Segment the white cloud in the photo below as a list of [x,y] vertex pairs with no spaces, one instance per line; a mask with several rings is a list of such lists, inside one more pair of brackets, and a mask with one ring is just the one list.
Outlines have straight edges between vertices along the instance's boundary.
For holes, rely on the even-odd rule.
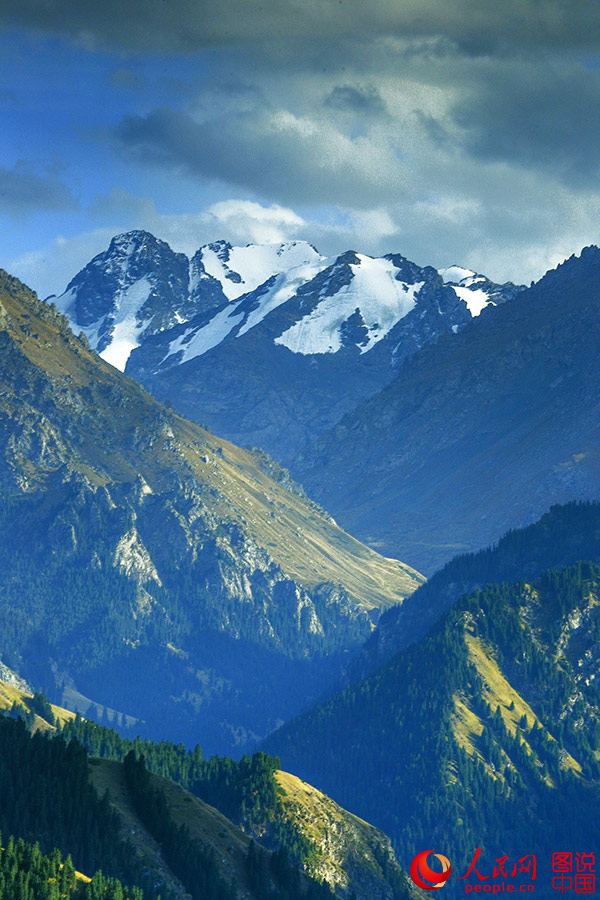
[[395,145],[402,140],[392,133],[372,130],[368,133],[352,134],[343,130],[327,117],[281,108],[270,108],[266,105],[252,114],[221,110],[199,121],[187,112],[163,108],[154,110],[146,115],[124,117],[115,133],[116,145],[128,162],[187,176],[192,179],[217,180],[222,184],[251,191],[263,198],[286,204],[326,203],[367,208],[382,200],[388,192],[406,190],[408,183],[406,167]]
[[44,297],[52,293],[61,293],[73,276],[97,254],[106,249],[112,237],[121,231],[141,228],[168,242],[173,249],[191,256],[202,245],[222,238],[235,244],[280,242],[293,239],[309,241],[328,257],[350,249],[375,255],[397,251],[420,265],[444,266],[455,263],[483,272],[496,281],[524,283],[540,278],[544,272],[588,244],[598,243],[597,223],[600,219],[600,196],[574,197],[565,187],[545,192],[534,172],[521,173],[519,204],[503,195],[503,166],[490,166],[483,184],[474,183],[472,195],[448,192],[424,197],[416,201],[398,199],[383,206],[364,210],[342,209],[299,213],[290,207],[232,198],[215,203],[194,214],[159,215],[151,201],[117,188],[92,204],[108,217],[113,209],[112,224],[70,237],[60,236],[41,249],[22,255],[8,263],[5,267]]
[[[146,228],[189,254],[201,244],[222,237],[237,243],[304,238],[327,254],[351,247],[373,253],[397,251],[423,264],[463,263],[499,279],[528,280],[542,274],[544,267],[598,239],[598,159],[600,71],[585,59],[598,50],[599,0],[506,0],[502,4],[476,0],[377,0],[329,0],[301,5],[294,0],[268,0],[258,5],[242,0],[181,0],[174,16],[169,4],[144,0],[46,0],[0,0],[0,23],[65,36],[90,48],[118,48],[111,74],[120,105],[113,121],[107,115],[92,140],[103,141],[107,160],[115,148],[105,138],[111,127],[121,155],[113,162],[116,178],[152,197],[138,197],[121,186],[95,198],[87,209],[89,231],[14,262],[44,289],[59,290],[85,259],[84,248],[103,249],[97,237],[136,227]],[[159,81],[164,86],[172,73],[147,52],[182,54],[172,65],[186,90],[152,93]],[[20,202],[32,203],[43,187],[11,172],[6,184]],[[46,203],[55,210],[70,198],[55,185]],[[78,176],[87,193],[96,174]]]
[[230,243],[278,243],[295,237],[307,223],[292,210],[276,204],[266,207],[256,202],[230,199],[216,203],[207,209],[205,216],[208,225],[212,217],[216,231],[222,227],[228,232]]
[[114,188],[109,194],[97,197],[91,207],[97,214],[101,209],[103,217],[113,216],[113,224],[67,238],[59,236],[41,249],[18,256],[7,264],[7,269],[43,297],[62,293],[68,283],[93,257],[107,248],[113,236],[123,230],[143,229],[168,242],[173,249],[191,256],[202,245],[222,238],[234,244],[244,244],[252,242],[277,243],[312,233],[311,226],[292,210],[278,205],[263,206],[259,203],[233,199],[216,203],[197,214],[160,215],[148,198],[135,197],[123,188]]

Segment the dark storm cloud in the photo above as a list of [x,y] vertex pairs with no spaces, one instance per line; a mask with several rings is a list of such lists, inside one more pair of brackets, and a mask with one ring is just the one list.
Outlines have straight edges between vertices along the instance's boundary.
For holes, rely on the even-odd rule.
[[473,156],[484,159],[509,161],[524,166],[547,171],[571,185],[584,185],[592,178],[596,178],[600,168],[598,149],[600,141],[600,72],[578,67],[553,66],[547,62],[528,68],[496,66],[477,83],[477,93],[461,98],[450,115],[464,132],[466,149]]
[[[105,197],[89,204],[89,214],[103,222],[117,220],[152,229],[160,210],[202,205],[204,198],[293,206],[288,234],[299,235],[296,212],[306,221],[302,236],[333,248],[368,246],[371,253],[396,249],[421,262],[443,265],[456,261],[502,279],[529,280],[583,244],[597,241],[600,200],[596,154],[598,143],[600,0],[251,0],[0,0],[0,25],[61,37],[80,47],[113,51],[114,90],[106,100],[106,80],[87,105],[78,134],[62,125],[61,141],[79,138],[93,109],[96,127],[85,131],[86,140],[98,142],[111,133],[101,186],[89,188]],[[0,201],[14,212],[74,204],[70,191],[55,178],[0,170]],[[74,82],[84,84],[88,65],[92,85],[97,58],[61,42],[43,44],[74,60]],[[227,225],[240,241],[249,222],[239,203]],[[139,202],[114,184],[152,195]],[[79,182],[93,184],[99,173],[89,169]],[[138,93],[132,72],[147,78]],[[135,164],[155,167],[151,180]],[[42,43],[14,40],[29,51]],[[325,221],[332,234],[319,230]]]
[[371,86],[367,87],[356,87],[349,85],[338,85],[328,94],[324,101],[325,106],[335,109],[345,110],[360,114],[377,114],[386,112],[385,105],[377,89]]
[[264,197],[286,203],[322,202],[347,203],[355,207],[367,206],[401,192],[402,172],[400,165],[385,148],[378,148],[366,138],[352,139],[337,132],[326,123],[315,125],[312,121],[296,117],[286,112],[256,112],[249,114],[228,115],[199,123],[186,113],[160,108],[145,116],[126,116],[119,125],[115,135],[120,151],[136,162],[164,167],[196,176],[219,180],[258,192]]
[[428,0],[376,0],[330,0],[301,4],[294,0],[181,0],[177,4],[161,0],[46,0],[0,0],[0,18],[7,25],[66,35],[87,46],[121,47],[131,52],[188,52],[209,46],[286,39],[296,40],[318,35],[368,39],[376,35],[415,37],[445,34],[468,52],[479,53],[507,44],[523,47],[595,47],[600,16],[599,0],[505,0],[501,3],[488,0]]
[[35,172],[24,162],[19,162],[11,169],[0,166],[0,212],[18,218],[42,211],[62,211],[75,209],[78,205],[70,190],[59,178],[52,174],[40,175]]

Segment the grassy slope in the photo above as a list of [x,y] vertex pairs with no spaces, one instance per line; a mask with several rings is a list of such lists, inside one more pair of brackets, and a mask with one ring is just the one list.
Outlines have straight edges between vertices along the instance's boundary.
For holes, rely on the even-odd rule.
[[[521,733],[519,723],[524,715],[529,726],[539,727],[542,723],[529,704],[512,686],[501,670],[491,648],[487,646],[477,637],[465,632],[465,639],[469,653],[469,659],[482,679],[483,685],[482,699],[493,709],[499,708],[505,726],[511,734]],[[477,746],[477,738],[481,737],[484,726],[480,718],[475,711],[471,709],[467,700],[457,694],[454,698],[456,713],[453,719],[453,731],[457,741],[469,755],[481,760],[485,764],[488,775],[495,778],[503,778],[492,770]],[[565,750],[561,766],[581,775],[581,764],[569,753]],[[530,756],[532,749],[525,736],[521,738]],[[554,783],[549,776],[546,780],[549,786],[554,787]]]
[[[264,473],[254,455],[224,441],[166,409],[130,379],[102,361],[67,330],[65,320],[56,317],[40,318],[36,297],[16,280],[0,275],[0,330],[6,328],[14,345],[42,375],[50,375],[59,405],[64,395],[74,436],[67,447],[70,465],[97,484],[113,481],[133,481],[140,473],[153,491],[169,488],[173,474],[205,484],[206,502],[217,515],[239,522],[260,546],[264,547],[288,576],[309,587],[325,581],[342,584],[357,603],[367,608],[386,607],[409,595],[424,579],[417,572],[400,562],[382,557],[342,531],[312,503],[292,493]],[[17,410],[19,402],[11,385],[3,384],[0,373],[0,407],[10,414]],[[32,485],[43,480],[44,472],[23,459],[23,471]],[[66,392],[78,395],[75,404]]]
[[386,856],[391,852],[388,838],[378,829],[341,807],[329,797],[296,776],[279,770],[275,776],[279,787],[281,800],[286,814],[304,836],[316,845],[316,851],[310,855],[307,864],[308,871],[314,878],[326,880],[332,888],[351,891],[354,878],[358,869],[362,871],[358,896],[372,898],[385,891],[384,878],[380,863],[376,857],[376,849]]
[[[10,709],[15,701],[19,704],[27,705],[27,699],[34,695],[22,691],[15,687],[0,680],[0,710]],[[75,713],[58,706],[51,704],[51,707],[57,722],[61,724],[68,720],[75,719]],[[52,725],[36,714],[33,731],[41,730],[45,731],[54,730]]]
[[[185,824],[194,838],[215,850],[222,874],[227,880],[233,879],[240,890],[241,898],[250,896],[246,882],[244,861],[250,839],[218,811],[179,786],[161,776],[151,775],[152,785],[164,791],[173,819],[179,824]],[[132,807],[124,784],[122,763],[107,760],[90,759],[91,782],[101,796],[108,789],[110,801],[121,817],[123,824],[123,836],[131,841],[147,867],[171,889],[184,898],[185,891],[163,861],[159,846],[141,822]]]

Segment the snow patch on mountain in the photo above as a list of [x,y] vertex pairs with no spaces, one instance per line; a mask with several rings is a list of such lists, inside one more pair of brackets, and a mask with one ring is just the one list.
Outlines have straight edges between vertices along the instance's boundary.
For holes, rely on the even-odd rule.
[[357,311],[366,327],[368,337],[361,349],[361,353],[367,352],[391,330],[395,324],[414,308],[417,294],[425,282],[409,285],[396,279],[397,269],[390,260],[376,259],[358,254],[359,264],[349,264],[353,274],[351,283],[342,287],[335,295],[324,298],[314,309],[274,340],[296,353],[307,354],[336,353],[342,346],[341,326]]
[[251,244],[244,247],[233,247],[225,242],[221,241],[202,248],[201,257],[206,273],[220,282],[225,296],[230,300],[234,300],[249,292],[253,291],[271,277],[301,265],[318,262],[323,258],[314,247],[306,242],[298,241],[276,244]]
[[489,305],[496,305],[491,296],[498,287],[492,283],[484,276],[460,266],[453,265],[448,268],[437,270],[446,285],[452,288],[458,297],[465,302],[472,317],[477,317]]
[[140,311],[150,294],[152,287],[147,278],[143,278],[133,284],[119,295],[112,327],[112,339],[110,345],[100,353],[101,357],[110,364],[123,371],[132,350],[139,345],[139,337],[146,323],[141,321],[139,315]]
[[[79,327],[85,334],[92,347],[98,347],[110,340],[108,346],[98,352],[102,359],[123,372],[127,361],[132,350],[139,346],[141,334],[147,323],[141,320],[140,311],[150,295],[152,286],[148,278],[144,277],[118,292],[114,298],[113,311],[87,326]],[[73,308],[77,295],[76,290],[71,289],[56,300],[57,309],[72,320],[76,319]]]
[[[337,352],[342,346],[342,325],[354,315],[358,315],[366,335],[361,347],[361,353],[367,352],[391,330],[415,306],[417,294],[425,282],[408,284],[398,279],[398,268],[389,260],[357,255],[358,263],[350,264],[352,279],[350,284],[342,286],[335,294],[322,297],[315,308],[273,340],[291,351],[305,355]],[[207,324],[198,329],[190,328],[170,343],[166,359],[183,350],[180,362],[184,363],[209,351],[229,337],[240,337],[258,325],[274,310],[291,299],[303,285],[308,285],[320,273],[335,264],[336,260],[317,256],[317,261],[297,266],[274,277],[273,283],[261,291],[246,294],[215,315]]]
[[237,305],[233,307],[227,307],[215,315],[208,324],[199,329],[190,329],[169,344],[169,350],[165,357],[167,359],[177,353],[183,351],[180,363],[186,362],[207,352],[222,342],[244,318],[244,312],[236,313]]
[[77,293],[74,288],[69,288],[61,295],[57,297],[53,296],[48,298],[48,302],[53,302],[59,312],[71,319],[74,315],[73,303],[76,299]]
[[465,302],[469,311],[473,317],[479,316],[483,309],[489,304],[490,300],[488,293],[484,290],[480,289],[473,289],[468,287],[457,285],[452,285],[457,296]]
[[476,273],[469,269],[456,265],[452,265],[452,266],[438,270],[439,275],[440,275],[445,283],[459,283],[468,278],[472,278],[476,276]]
[[239,337],[257,325],[272,311],[293,297],[299,287],[309,282],[332,262],[323,258],[321,264],[302,265],[280,275],[276,280],[272,288],[257,307],[250,312],[244,324],[237,333]]
[[165,360],[182,350],[181,364],[202,355],[215,347],[235,331],[235,336],[239,337],[258,325],[268,314],[293,297],[299,287],[311,280],[331,262],[319,256],[322,261],[318,263],[300,265],[275,277],[273,284],[257,298],[250,293],[241,297],[237,302],[233,302],[214,316],[208,323],[199,329],[190,328],[170,344]]

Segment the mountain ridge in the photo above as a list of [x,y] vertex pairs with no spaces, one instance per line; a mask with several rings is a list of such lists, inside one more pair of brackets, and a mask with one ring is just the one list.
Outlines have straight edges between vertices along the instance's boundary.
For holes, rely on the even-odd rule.
[[327,259],[306,242],[238,247],[219,241],[200,248],[188,262],[147,232],[131,232],[114,238],[107,251],[95,257],[69,284],[66,292],[54,300],[76,331],[82,327],[94,349],[190,418],[206,423],[234,443],[259,445],[285,463],[310,438],[338,420],[351,407],[386,384],[401,361],[442,334],[460,331],[478,314],[515,297],[522,288],[509,284],[499,286],[474,273],[453,285],[429,266],[421,267],[394,253],[376,259],[351,250]]
[[[188,717],[187,729],[199,714],[220,748],[243,746],[283,714],[282,702],[301,703],[337,670],[342,655],[369,633],[379,610],[409,594],[423,578],[405,565],[379,556],[344,533],[298,490],[290,491],[280,468],[274,481],[263,456],[238,449],[166,409],[129,378],[95,356],[69,329],[66,320],[9,276],[0,282],[0,342],[4,367],[0,375],[0,411],[4,438],[0,450],[0,528],[13,552],[4,567],[1,615],[5,632],[2,662],[59,699],[55,691],[79,692],[97,702],[139,719]],[[260,681],[260,655],[273,688],[278,680],[286,690],[269,692]],[[143,685],[152,682],[159,687],[160,704],[154,707]],[[135,664],[141,682],[127,689],[126,671]],[[308,660],[316,659],[312,675]]]
[[[184,753],[182,745],[136,741],[132,743],[122,742],[115,731],[80,718],[63,709],[11,687],[5,695],[0,684],[0,713],[29,719],[37,709],[46,719],[37,714],[28,725],[32,733],[41,730],[49,740],[54,733],[87,749],[89,780],[99,797],[105,796],[120,820],[120,836],[130,841],[148,878],[150,874],[155,890],[166,891],[170,898],[183,898],[188,894],[168,863],[164,849],[139,815],[128,789],[124,749],[118,746],[132,747],[137,758],[145,757],[149,792],[162,792],[168,813],[178,827],[185,827],[194,842],[214,855],[219,879],[233,885],[240,898],[259,900],[262,895],[253,888],[248,868],[251,841],[257,841],[266,860],[285,859],[315,883],[326,882],[337,897],[361,900],[398,900],[412,895],[386,835],[344,810],[315,788],[288,773],[273,769],[276,760],[266,760],[262,754],[237,764],[224,758],[205,761],[203,782],[212,802],[203,798],[201,785],[193,782],[193,775],[203,763],[200,747],[189,752],[179,770],[171,764]],[[191,783],[180,779],[186,773]],[[293,854],[294,847],[302,852]]]
[[[598,386],[594,361],[598,344],[598,286],[600,282],[600,250],[592,246],[564,263],[489,316],[480,316],[455,337],[442,336],[436,345],[423,348],[401,367],[393,382],[363,403],[298,455],[291,467],[292,474],[344,524],[382,552],[403,554],[429,573],[459,552],[474,550],[499,538],[508,528],[525,526],[554,503],[597,498],[600,490],[600,435],[598,431]],[[371,473],[368,486],[361,479],[365,468]]]
[[[538,853],[540,890],[551,889],[550,857],[553,845],[593,844],[599,832],[597,802],[600,773],[597,756],[600,737],[600,707],[598,703],[598,597],[600,569],[595,563],[580,563],[562,570],[549,570],[533,583],[495,584],[463,596],[417,643],[399,652],[365,678],[354,683],[281,728],[262,745],[269,752],[278,752],[285,767],[292,767],[303,777],[321,784],[328,794],[388,831],[404,865],[423,847],[438,846],[465,872],[478,846],[488,864],[503,853],[515,859],[526,851]],[[452,884],[451,896],[459,896],[465,889]]]
[[453,605],[460,597],[494,583],[512,583],[519,579],[536,580],[545,569],[567,567],[582,559],[600,559],[600,502],[573,502],[562,506],[555,505],[536,522],[522,529],[512,529],[495,544],[473,553],[457,556],[440,569],[403,604],[392,607],[382,614],[373,633],[349,663],[344,677],[346,683],[357,681],[379,668],[399,651],[418,641]]

